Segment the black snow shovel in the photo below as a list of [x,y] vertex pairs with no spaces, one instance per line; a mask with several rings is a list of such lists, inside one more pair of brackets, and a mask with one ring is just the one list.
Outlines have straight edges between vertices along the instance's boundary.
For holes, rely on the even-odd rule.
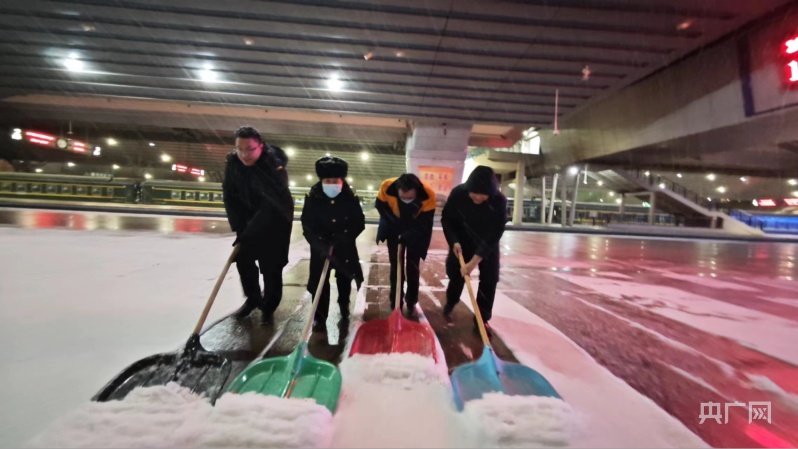
[[224,279],[239,250],[239,245],[236,245],[228,259],[220,276],[217,281],[201,315],[183,350],[178,352],[157,354],[137,361],[125,369],[99,391],[91,400],[101,402],[122,399],[135,388],[164,385],[170,382],[175,382],[197,394],[205,396],[213,403],[221,393],[231,370],[231,363],[222,356],[205,350],[200,343],[200,333]]

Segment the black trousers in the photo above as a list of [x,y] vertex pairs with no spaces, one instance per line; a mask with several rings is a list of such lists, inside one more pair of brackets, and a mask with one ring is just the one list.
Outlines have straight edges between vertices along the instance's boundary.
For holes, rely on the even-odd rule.
[[[263,257],[257,258],[239,256],[236,261],[236,266],[239,273],[243,290],[247,300],[259,306],[265,311],[273,312],[280,304],[282,297],[283,282],[282,275],[282,267],[278,266],[267,259],[268,256],[264,255]],[[259,270],[263,277],[264,287],[262,297],[259,282]]]
[[[401,283],[402,289],[400,293],[400,304],[407,302],[409,308],[415,307],[418,301],[421,253],[411,246],[409,247],[403,247],[405,265],[402,270],[402,276]],[[397,279],[397,261],[398,241],[395,239],[388,239],[387,244],[389,252],[390,264],[390,301],[391,309],[393,309],[395,300]],[[407,283],[407,289],[405,294],[404,285],[405,280]]]
[[[480,274],[477,295],[477,303],[484,322],[491,319],[497,284],[499,280],[499,270],[500,264],[498,248],[478,264]],[[465,280],[460,273],[460,261],[450,249],[446,262],[446,271],[449,281],[446,293],[447,302],[445,308],[451,311],[459,301],[465,284]],[[463,248],[463,256],[466,263],[473,257],[473,250],[469,251]]]
[[[312,252],[311,256],[309,273],[308,286],[307,288],[311,295],[315,295],[322,273],[324,264],[326,258],[316,252]],[[326,322],[328,316],[330,299],[330,272],[334,268],[331,266],[323,280],[324,284],[317,308],[313,319],[318,322]],[[348,310],[350,301],[352,279],[343,274],[338,270],[336,270],[336,282],[339,296],[338,303],[342,310]]]

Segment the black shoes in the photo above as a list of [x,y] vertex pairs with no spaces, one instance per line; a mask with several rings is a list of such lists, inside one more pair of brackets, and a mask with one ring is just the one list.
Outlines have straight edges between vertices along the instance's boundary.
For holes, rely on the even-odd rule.
[[442,313],[445,320],[449,325],[453,322],[452,318],[452,314],[453,308],[451,308],[447,305],[448,306],[444,306]]
[[255,299],[247,298],[244,304],[237,310],[233,314],[234,318],[241,319],[248,317],[255,309],[259,307],[259,303],[262,302],[260,298]]

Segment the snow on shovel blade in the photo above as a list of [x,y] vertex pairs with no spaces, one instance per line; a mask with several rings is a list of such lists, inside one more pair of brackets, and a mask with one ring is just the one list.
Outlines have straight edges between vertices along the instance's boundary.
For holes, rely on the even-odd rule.
[[489,346],[485,346],[479,360],[459,366],[452,373],[451,377],[455,400],[459,410],[463,409],[465,402],[481,398],[485,393],[500,392],[509,395],[532,396],[543,396],[561,398],[551,384],[538,372],[526,366],[517,363],[505,362],[498,359]]
[[335,411],[340,394],[342,379],[340,371],[331,363],[317,359],[308,353],[306,343],[300,343],[291,354],[287,356],[265,359],[253,364],[243,371],[230,385],[227,392],[242,394],[251,392],[280,397],[303,399],[308,398],[329,409],[331,413]]
[[387,319],[372,320],[361,325],[356,334],[349,355],[358,354],[372,355],[386,353],[414,353],[433,358],[437,361],[437,354],[434,333],[429,326],[406,319],[397,308]]
[[171,381],[189,389],[196,394],[206,396],[213,402],[218,398],[231,371],[231,363],[226,359],[216,354],[203,350],[174,353],[167,353],[154,355],[140,360],[131,365],[114,378],[91,399],[100,402],[124,399],[129,392],[138,387],[147,387],[161,385],[165,385]]

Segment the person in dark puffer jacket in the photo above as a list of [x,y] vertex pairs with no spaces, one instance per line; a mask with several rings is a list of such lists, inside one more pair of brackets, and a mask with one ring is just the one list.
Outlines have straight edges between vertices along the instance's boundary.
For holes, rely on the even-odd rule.
[[[464,285],[464,275],[469,275],[478,265],[480,274],[477,301],[488,334],[493,335],[487,322],[491,319],[496,287],[499,280],[500,262],[499,242],[504,232],[507,221],[507,199],[500,191],[496,177],[492,169],[486,166],[477,166],[470,175],[465,183],[456,187],[452,191],[442,212],[442,226],[450,249],[446,262],[446,270],[449,281],[446,294],[447,302],[443,310],[444,318],[450,322],[454,306],[459,302]],[[466,264],[462,269],[457,254],[462,254]]]
[[[320,181],[312,186],[305,199],[301,219],[304,235],[311,248],[310,270],[307,288],[311,295],[315,294],[323,269],[325,259],[330,258],[331,268],[336,271],[336,281],[338,292],[338,301],[343,323],[347,323],[349,319],[351,284],[354,279],[358,290],[363,281],[363,274],[356,245],[356,239],[365,228],[365,218],[359,200],[345,180],[349,165],[342,159],[335,157],[324,157],[316,161],[315,168]],[[318,332],[326,332],[330,296],[329,271],[322,281],[324,285],[314,318],[313,331]]]
[[[246,301],[234,314],[238,318],[244,318],[257,308],[261,309],[263,322],[269,321],[282,300],[282,269],[287,264],[290,239],[293,221],[294,205],[288,186],[288,176],[286,168],[288,158],[281,148],[264,143],[258,131],[250,127],[240,127],[235,134],[235,152],[228,154],[223,184],[224,204],[230,226],[237,236],[233,245],[240,244],[236,262]],[[258,271],[262,274],[264,283],[263,295],[260,289]]]

